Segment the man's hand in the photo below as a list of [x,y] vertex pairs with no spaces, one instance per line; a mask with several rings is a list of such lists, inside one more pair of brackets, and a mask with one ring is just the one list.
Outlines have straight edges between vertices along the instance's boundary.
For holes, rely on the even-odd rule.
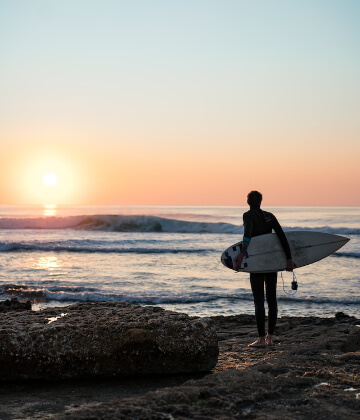
[[243,260],[245,256],[245,255],[241,253],[236,257],[235,264],[235,268],[234,266],[235,271],[239,271],[240,268]]
[[292,259],[288,259],[287,262],[286,272],[287,271],[294,271],[292,270],[296,268],[296,264],[294,263]]

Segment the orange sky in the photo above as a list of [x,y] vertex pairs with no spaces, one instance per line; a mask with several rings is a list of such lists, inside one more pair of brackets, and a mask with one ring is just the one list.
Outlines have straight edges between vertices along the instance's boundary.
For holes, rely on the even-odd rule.
[[[260,1],[255,3],[244,1],[205,2],[200,0],[171,3],[138,1],[134,3],[109,0],[90,3],[80,0],[75,3],[68,0],[4,2],[0,1],[0,64],[0,99],[0,204],[193,205],[244,205],[247,192],[254,189],[261,190],[267,205],[319,205],[360,206],[359,182],[360,178],[360,78],[360,30],[355,16],[359,16],[360,7],[357,2],[273,2]],[[58,185],[50,187],[42,184],[44,172],[54,172],[58,177]]]
[[[213,138],[205,144],[177,143],[165,145],[154,151],[153,141],[138,143],[134,140],[124,149],[122,142],[108,150],[102,141],[77,142],[75,137],[72,141],[51,141],[30,139],[19,149],[15,140],[12,146],[4,147],[0,159],[0,190],[1,204],[73,204],[176,205],[243,205],[248,191],[258,189],[263,193],[267,204],[276,205],[360,205],[358,190],[359,182],[358,147],[352,149],[352,153],[345,147],[338,147],[329,141],[324,145],[308,142],[288,144],[284,138],[283,145],[276,145],[277,140],[264,145],[253,140],[247,148],[235,138],[226,149]],[[60,182],[54,187],[45,187],[42,182],[42,175],[47,172],[55,172]]]

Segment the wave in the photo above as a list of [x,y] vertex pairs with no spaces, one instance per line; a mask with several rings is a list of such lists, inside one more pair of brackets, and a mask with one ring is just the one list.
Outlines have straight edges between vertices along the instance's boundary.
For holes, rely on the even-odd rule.
[[[79,253],[122,254],[203,254],[211,252],[219,252],[219,249],[207,248],[170,248],[166,247],[162,248],[151,245],[144,247],[128,246],[125,240],[121,245],[115,243],[107,242],[86,240],[70,241],[65,241],[55,242],[0,242],[0,253],[32,252]],[[331,257],[360,259],[360,254],[355,252],[337,252],[329,256]]]
[[278,296],[278,301],[283,301],[292,302],[298,304],[313,304],[311,303],[317,304],[346,305],[360,305],[360,298],[356,297],[352,298],[334,299],[335,298],[320,297],[312,296],[298,297],[294,295],[291,295],[292,289],[291,291],[289,286],[289,289],[290,296],[282,295]]
[[[30,300],[37,303],[42,302],[60,302],[64,303],[87,302],[99,302],[124,301],[132,303],[149,305],[170,304],[191,304],[211,302],[220,300],[235,301],[253,301],[253,297],[251,292],[246,292],[230,294],[223,294],[197,293],[184,295],[157,293],[148,294],[114,293],[106,293],[96,288],[76,287],[60,287],[39,288],[34,286],[11,284],[0,285],[0,297],[2,294],[5,298],[16,297],[22,300]],[[287,301],[301,305],[316,304],[320,305],[324,304],[339,305],[360,305],[360,300],[358,297],[341,299],[311,296],[301,297],[279,294],[278,301]]]
[[336,257],[349,258],[358,259],[360,258],[360,254],[359,253],[351,252],[346,253],[337,251],[329,256],[332,257]]
[[159,232],[182,233],[241,233],[243,228],[229,223],[201,222],[195,222],[152,216],[105,215],[85,216],[53,217],[29,218],[6,218],[0,219],[0,229],[57,229],[92,230],[119,232]]
[[321,226],[317,227],[285,227],[284,230],[287,231],[315,231],[325,233],[341,235],[360,235],[360,229],[356,228],[335,227],[325,226]]
[[0,253],[15,252],[51,252],[90,253],[97,253],[134,254],[194,254],[205,253],[218,250],[198,248],[197,249],[175,248],[133,247],[105,246],[95,241],[88,241],[77,241],[77,244],[72,243],[75,241],[54,242],[45,242],[41,243],[35,242],[31,243],[19,242],[4,243],[0,242]]
[[52,301],[73,303],[74,302],[96,302],[123,301],[140,304],[154,305],[159,304],[193,303],[208,302],[224,298],[237,299],[237,295],[214,295],[205,293],[201,294],[187,295],[182,294],[178,295],[174,294],[166,295],[159,293],[158,295],[154,294],[127,294],[105,293],[97,289],[91,288],[76,287],[48,288],[40,288],[33,286],[10,284],[6,284],[0,287],[0,296],[10,297],[16,297],[22,300],[30,300],[36,302],[48,302]]
[[[204,233],[227,234],[243,234],[243,226],[228,223],[216,222],[206,222],[190,221],[153,216],[139,215],[94,215],[92,216],[84,215],[82,216],[55,217],[21,218],[4,218],[0,219],[0,229],[47,229],[56,230],[66,229],[96,231],[123,232],[150,232],[159,233],[163,232],[172,233]],[[309,230],[342,235],[360,235],[360,229],[356,228],[321,226],[315,227],[297,226],[286,227],[285,225],[284,230],[290,231],[297,230]]]

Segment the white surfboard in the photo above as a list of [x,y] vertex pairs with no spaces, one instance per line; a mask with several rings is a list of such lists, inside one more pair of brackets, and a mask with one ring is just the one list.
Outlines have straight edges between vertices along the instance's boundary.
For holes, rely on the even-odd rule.
[[[311,231],[291,231],[285,233],[290,246],[293,260],[298,268],[318,261],[328,256],[336,251],[347,243],[349,239],[345,237],[337,235]],[[257,236],[252,238],[248,248],[240,270],[246,272],[273,272],[285,270],[287,261],[286,256],[278,236],[274,233]],[[242,243],[240,242],[233,245],[224,251],[221,257],[221,261],[227,268],[234,269],[235,265],[235,260],[241,250]]]

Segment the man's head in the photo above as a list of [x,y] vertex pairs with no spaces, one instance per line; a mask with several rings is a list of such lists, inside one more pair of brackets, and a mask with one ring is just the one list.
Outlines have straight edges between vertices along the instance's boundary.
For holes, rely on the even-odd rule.
[[262,200],[262,195],[260,192],[256,191],[252,191],[248,194],[247,198],[247,202],[250,207],[260,207]]

